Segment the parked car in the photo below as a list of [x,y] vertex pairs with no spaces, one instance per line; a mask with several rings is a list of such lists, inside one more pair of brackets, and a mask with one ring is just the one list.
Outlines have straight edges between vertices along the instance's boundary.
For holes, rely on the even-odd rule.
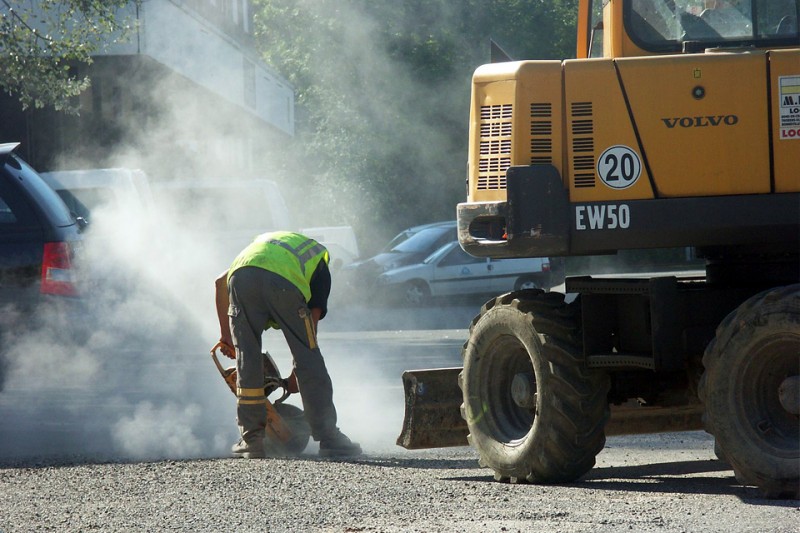
[[[29,316],[42,305],[49,304],[59,305],[75,300],[80,291],[76,260],[82,252],[82,219],[75,218],[57,193],[47,185],[38,173],[13,152],[19,143],[0,144],[0,333],[21,315]],[[27,318],[22,323],[31,324]],[[14,328],[21,323],[15,321]]]
[[528,258],[496,259],[475,257],[465,253],[457,241],[452,241],[438,249],[421,262],[386,271],[377,278],[377,286],[383,294],[392,298],[397,298],[409,304],[418,305],[428,302],[430,298],[491,296],[515,290],[539,288],[546,289],[556,284],[550,273],[550,262],[548,258]]
[[403,230],[390,240],[378,254],[389,252],[414,235],[424,230],[427,230],[431,228],[446,227],[453,225],[455,221],[444,221],[440,222],[437,222],[414,226]]
[[352,263],[359,257],[359,249],[354,231],[352,226],[327,226],[323,227],[312,227],[299,229],[299,232],[306,236],[314,239],[325,246],[329,252],[331,261],[330,266],[332,271],[337,271],[343,267]]
[[155,213],[151,189],[147,175],[142,170],[125,168],[107,168],[44,172],[39,175],[55,190],[73,213],[90,221],[93,219],[93,212],[106,206],[118,215],[129,217],[138,221],[144,219],[153,220]]
[[456,239],[457,226],[455,221],[445,221],[416,226],[400,231],[378,254],[363,260],[354,262],[341,269],[334,280],[332,291],[332,297],[343,303],[362,303],[372,298],[378,277],[385,271],[419,262],[446,243]]

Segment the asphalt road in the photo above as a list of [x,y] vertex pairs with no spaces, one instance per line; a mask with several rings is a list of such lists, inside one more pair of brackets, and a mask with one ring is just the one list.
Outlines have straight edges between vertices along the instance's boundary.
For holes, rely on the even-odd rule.
[[[209,361],[207,343],[146,346],[134,343],[93,343],[94,348],[67,352],[41,338],[38,352],[29,345],[12,360],[13,371],[0,395],[0,531],[282,531],[519,531],[800,532],[800,501],[760,499],[754,488],[738,486],[729,467],[715,459],[711,437],[699,432],[609,438],[595,468],[576,483],[555,486],[513,485],[494,482],[490,471],[478,467],[475,452],[468,447],[410,452],[394,445],[402,418],[403,400],[400,373],[408,368],[457,366],[475,305],[422,310],[359,308],[336,310],[321,324],[320,343],[333,379],[340,427],[363,445],[366,455],[354,461],[318,460],[313,442],[300,458],[247,461],[228,458],[227,450],[236,437],[232,397]],[[289,355],[280,336],[269,333],[265,345],[288,373]]]

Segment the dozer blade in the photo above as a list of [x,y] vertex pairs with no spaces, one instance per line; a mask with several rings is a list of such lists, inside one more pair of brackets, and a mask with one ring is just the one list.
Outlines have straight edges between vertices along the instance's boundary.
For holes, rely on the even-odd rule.
[[402,376],[405,394],[405,414],[401,433],[397,440],[397,444],[407,449],[420,449],[468,445],[467,438],[468,430],[466,422],[461,416],[462,393],[458,383],[458,376],[462,368],[453,368],[417,370],[405,371]]
[[700,430],[704,428],[702,417],[704,407],[700,404],[691,404],[666,407],[644,407],[610,406],[610,418],[605,427],[606,436],[626,435],[656,433]]

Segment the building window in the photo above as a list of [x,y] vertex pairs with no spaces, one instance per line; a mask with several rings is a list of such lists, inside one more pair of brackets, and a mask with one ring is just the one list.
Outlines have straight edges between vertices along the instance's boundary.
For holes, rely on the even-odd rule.
[[252,34],[252,20],[253,9],[251,0],[186,0],[197,12],[217,26],[223,29],[227,29],[236,28],[245,34]]

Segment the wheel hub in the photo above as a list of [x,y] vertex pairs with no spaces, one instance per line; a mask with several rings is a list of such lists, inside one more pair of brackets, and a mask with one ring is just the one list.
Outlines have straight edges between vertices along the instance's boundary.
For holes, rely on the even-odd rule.
[[536,386],[535,375],[532,373],[519,373],[514,376],[511,385],[511,391],[512,397],[516,405],[522,408],[529,409],[534,409],[536,406]]
[[790,376],[781,383],[778,389],[778,394],[781,405],[788,412],[796,416],[800,414],[800,376]]

